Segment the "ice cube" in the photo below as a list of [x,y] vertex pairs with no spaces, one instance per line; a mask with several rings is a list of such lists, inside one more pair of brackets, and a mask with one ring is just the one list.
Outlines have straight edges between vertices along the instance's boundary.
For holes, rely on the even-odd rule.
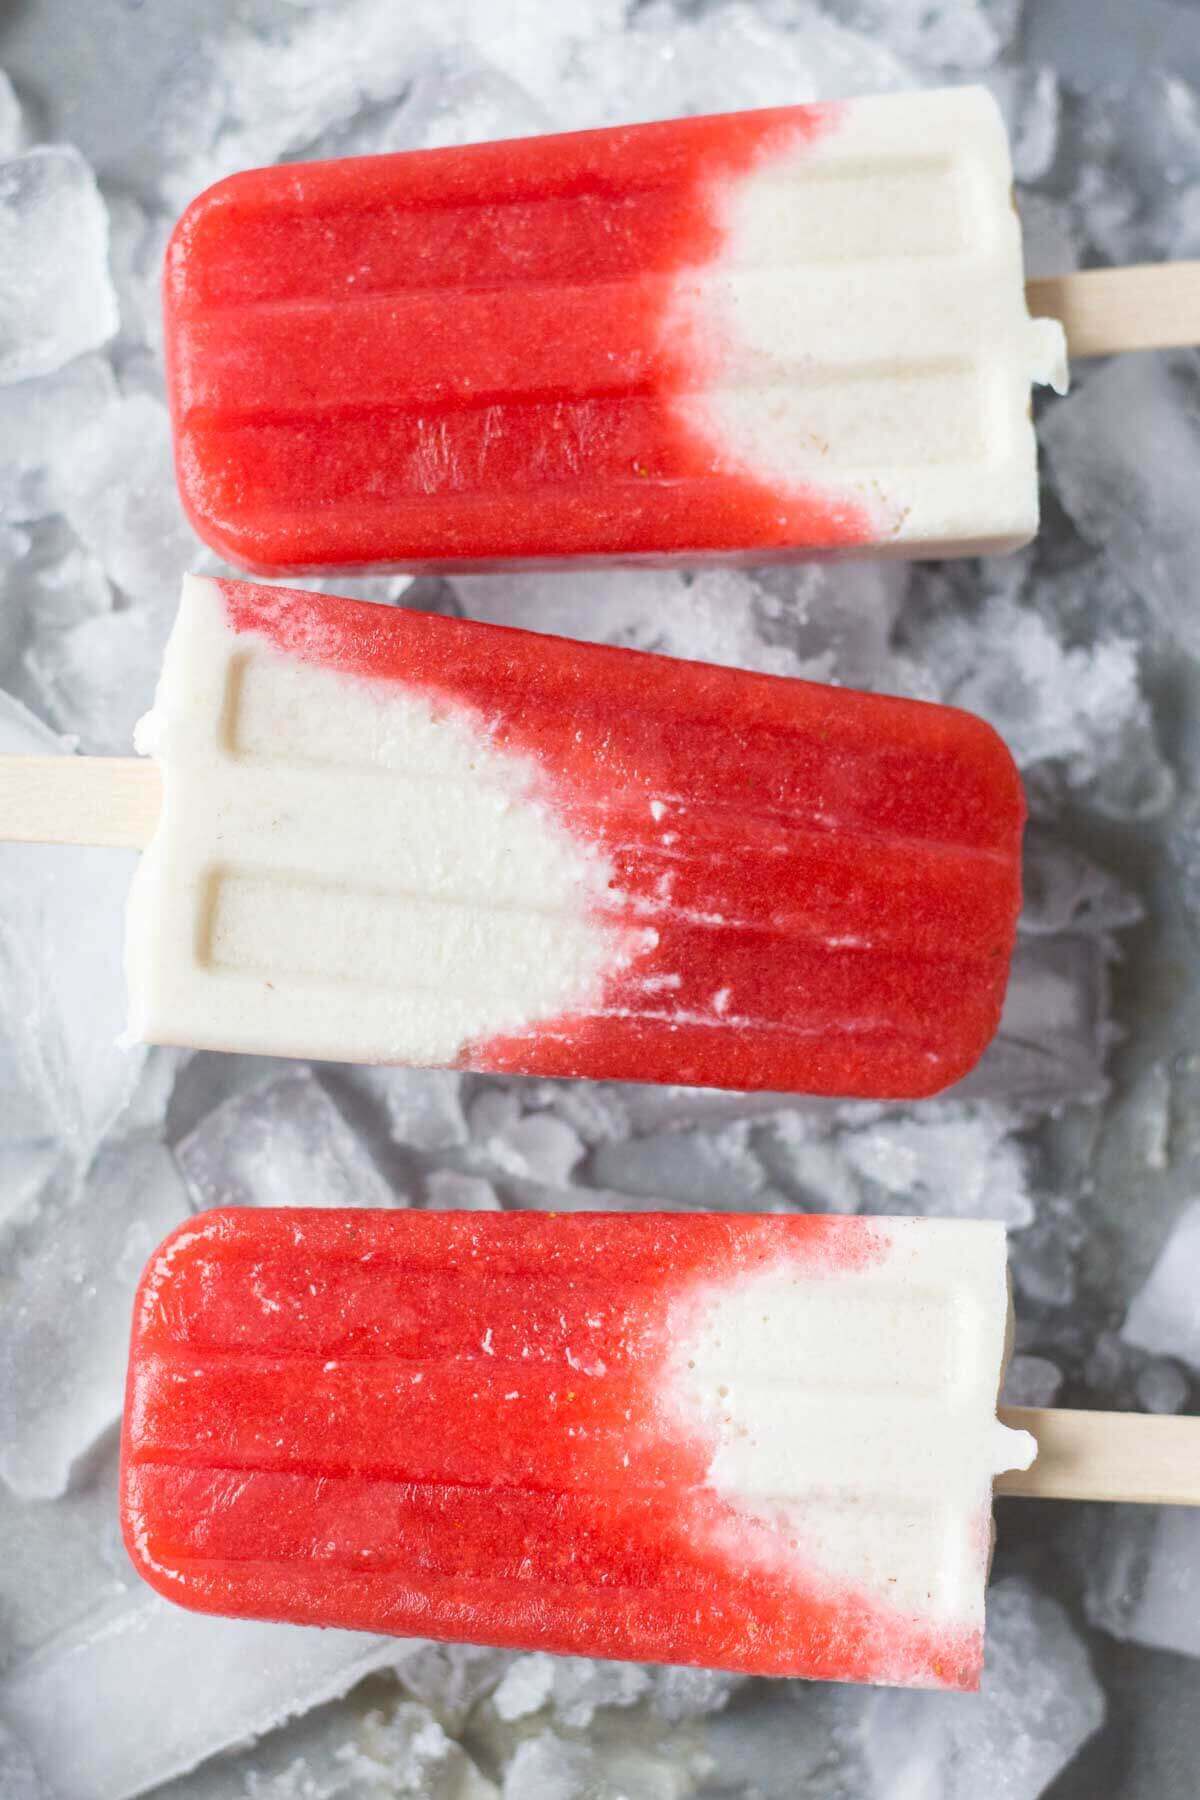
[[62,1175],[65,1160],[61,1148],[52,1141],[41,1142],[18,1139],[7,1141],[0,1139],[0,1232],[12,1225],[19,1225],[31,1218],[40,1198],[55,1178]]
[[176,486],[167,411],[163,403],[145,392],[122,397],[80,434],[60,461],[56,476],[57,499],[79,538],[99,559],[112,581],[131,599],[144,601],[164,639],[175,609],[182,575],[190,569],[206,566],[207,557],[184,518]]
[[25,610],[18,597],[15,604],[8,604],[9,591],[20,585],[23,564],[31,551],[32,539],[30,532],[18,526],[0,523],[0,589],[4,594],[6,604],[0,612],[0,682],[11,692],[19,688],[19,675],[15,675],[14,666],[27,633]]
[[863,1183],[842,1152],[836,1133],[836,1115],[811,1111],[800,1104],[778,1112],[753,1132],[754,1152],[770,1181],[794,1204],[806,1211],[846,1214],[858,1211],[862,1203]]
[[1194,1657],[1200,1657],[1200,1511],[1185,1507],[1109,1507],[1095,1513],[1084,1545],[1085,1607],[1090,1622],[1114,1637]]
[[[629,31],[591,29],[563,65],[532,69],[526,60],[518,66],[531,87],[564,125],[574,124],[584,111],[596,123],[616,123],[884,91],[913,83],[914,72],[874,28],[870,33],[846,29],[819,7],[797,0],[785,6],[765,7],[734,0],[684,14],[667,0],[656,0],[636,10]],[[490,54],[504,61],[502,50]]]
[[360,1784],[376,1783],[384,1795],[391,1793],[415,1800],[498,1800],[498,1789],[484,1777],[459,1743],[454,1742],[425,1706],[404,1700],[385,1711],[377,1708],[367,1715],[352,1754],[345,1759]]
[[635,1197],[650,1198],[691,1208],[762,1210],[766,1176],[748,1141],[748,1126],[739,1122],[714,1132],[685,1131],[664,1133],[596,1146],[585,1169],[589,1183]]
[[162,197],[178,209],[203,186],[237,169],[271,162],[316,140],[332,126],[363,109],[392,101],[402,94],[443,33],[431,34],[426,20],[410,6],[401,14],[372,0],[344,0],[340,5],[272,12],[267,19],[224,19],[222,31],[205,36],[202,55],[190,57],[168,72],[162,104],[166,155],[159,161],[158,180]]
[[553,1657],[540,1652],[516,1658],[491,1696],[498,1717],[508,1723],[551,1708],[558,1724],[573,1730],[588,1727],[599,1708],[632,1706],[650,1691],[650,1672],[637,1664],[595,1660],[581,1657]]
[[136,1584],[136,1579],[121,1542],[117,1514],[117,1452],[115,1445],[84,1473],[78,1486],[61,1499],[41,1502],[21,1502],[4,1483],[0,1483],[0,1677],[25,1662],[60,1633],[69,1630],[93,1610],[107,1606]]
[[823,1116],[828,1110],[821,1102],[809,1103],[787,1094],[722,1092],[718,1090],[667,1085],[630,1083],[601,1085],[595,1091],[613,1123],[600,1141],[617,1140],[631,1131],[636,1135],[698,1125],[717,1125],[748,1117],[769,1115],[797,1106],[803,1111]]
[[406,1690],[435,1710],[451,1730],[458,1732],[481,1698],[493,1690],[513,1660],[511,1653],[490,1648],[452,1643],[428,1643],[406,1657],[398,1673]]
[[1006,1371],[1003,1387],[1003,1400],[1008,1405],[1051,1407],[1056,1400],[1063,1384],[1063,1372],[1056,1364],[1044,1357],[1031,1354],[1018,1353],[1011,1358]]
[[1187,1407],[1189,1396],[1189,1380],[1178,1364],[1167,1358],[1158,1358],[1147,1364],[1136,1376],[1135,1388],[1139,1406],[1149,1412],[1167,1415],[1180,1413]]
[[358,1800],[365,1790],[373,1800],[382,1800],[386,1787],[364,1789],[352,1760],[357,1749],[355,1735],[362,1725],[362,1708],[353,1695],[306,1712],[303,1716],[281,1726],[247,1747],[237,1747],[211,1757],[198,1768],[155,1789],[154,1800]]
[[[985,717],[1001,733],[1022,770],[1040,773],[1044,765],[1054,764],[1067,791],[1087,790],[1100,809],[1118,818],[1148,818],[1163,812],[1173,796],[1173,780],[1158,748],[1140,681],[1137,644],[1125,637],[1104,637],[1087,647],[1067,644],[1049,616],[1020,602],[1011,590],[1021,566],[1012,562],[1003,578],[1004,586],[989,594],[973,620],[954,604],[933,606],[907,640],[925,668],[935,672],[936,697]],[[926,579],[930,594],[946,596],[946,585],[954,578],[939,571]]]
[[369,1710],[354,1696],[317,1710],[271,1734],[252,1747],[215,1758],[195,1772],[155,1791],[155,1800],[497,1800],[497,1791],[425,1706],[399,1699]]
[[98,1608],[0,1680],[0,1716],[29,1746],[37,1772],[57,1800],[126,1800],[196,1766],[205,1758],[347,1691],[366,1674],[403,1661],[411,1642],[352,1632],[217,1618],[183,1610],[141,1586]]
[[1017,1230],[1029,1224],[1035,1214],[1025,1157],[1013,1134],[1017,1122],[1000,1108],[940,1102],[913,1116],[888,1111],[876,1120],[843,1133],[839,1140],[842,1153],[867,1183],[863,1211],[901,1210],[966,1218],[994,1218]]
[[1200,1201],[1194,1201],[1179,1217],[1148,1278],[1130,1304],[1122,1333],[1126,1341],[1142,1349],[1179,1358],[1200,1372]]
[[30,1753],[21,1741],[12,1733],[0,1725],[0,1791],[7,1800],[50,1800],[46,1790],[38,1779]]
[[22,146],[24,129],[20,103],[11,81],[4,71],[0,69],[0,158],[11,158]]
[[595,1765],[592,1753],[586,1745],[565,1740],[547,1732],[520,1744],[507,1771],[503,1791],[504,1800],[525,1800],[534,1793],[542,1800],[599,1800],[595,1780]]
[[635,1743],[601,1739],[591,1744],[571,1740],[548,1731],[519,1744],[505,1774],[502,1800],[613,1800],[683,1800],[695,1791],[693,1778],[685,1760],[669,1752],[662,1755]]
[[129,755],[132,751],[134,727],[153,702],[169,620],[136,607],[94,615],[67,629],[41,633],[25,654],[24,666],[29,688],[41,711],[55,727],[77,739],[82,750],[89,754]]
[[509,1722],[538,1712],[548,1703],[554,1684],[554,1658],[542,1652],[518,1657],[510,1664],[492,1696],[492,1703],[500,1719]]
[[710,1717],[724,1709],[736,1691],[744,1685],[746,1678],[725,1671],[687,1666],[656,1666],[649,1669],[650,1681],[649,1704],[654,1714],[673,1725],[683,1721]]
[[131,193],[119,192],[107,195],[110,235],[110,263],[119,305],[120,328],[116,348],[119,356],[147,347],[161,358],[163,346],[163,325],[161,288],[164,253],[174,220],[168,215],[147,211]]
[[1017,192],[1015,200],[1022,227],[1023,259],[1027,280],[1068,273],[1079,267],[1080,251],[1074,213],[1066,202],[1041,191],[1025,189]]
[[405,143],[393,142],[380,148],[435,148],[534,135],[554,128],[551,115],[511,76],[470,55],[457,54],[447,62],[438,62],[416,85],[406,110]]
[[[1138,67],[1139,78],[1079,96],[1075,120],[1078,145],[1071,200],[1098,260],[1122,263],[1189,255],[1179,238],[1189,216],[1187,200],[1200,174],[1200,111],[1196,91],[1180,73],[1181,59],[1168,53],[1161,38],[1155,66]],[[1160,8],[1160,26],[1173,9]]]
[[585,1153],[585,1144],[570,1121],[551,1110],[522,1112],[521,1099],[525,1092],[496,1082],[484,1085],[474,1094],[467,1111],[471,1144],[467,1155],[472,1171],[489,1179],[531,1182],[549,1188],[564,1187]]
[[952,1090],[956,1095],[979,1096],[1051,1111],[1069,1101],[1096,1101],[1106,1090],[1104,1064],[1114,1036],[1109,1017],[1109,948],[1098,938],[1065,933],[1060,936],[1019,936],[1014,954],[999,1029],[978,1065]]
[[930,5],[927,0],[850,0],[843,9],[850,24],[873,35],[899,56],[913,59],[940,72],[946,70],[979,71],[997,60],[1015,31],[1019,0],[1002,0],[1002,4],[989,4],[987,0],[957,0]]
[[470,1175],[451,1170],[434,1170],[425,1179],[426,1202],[430,1207],[441,1210],[499,1210],[500,1202],[493,1186],[482,1177]]
[[1139,922],[1145,913],[1141,900],[1114,875],[1071,846],[1035,825],[1027,829],[1023,865],[1023,902],[1020,923],[1021,932],[1034,935],[1087,934],[1108,943],[1113,932]]
[[57,508],[58,501],[53,489],[53,470],[58,461],[86,429],[98,427],[117,400],[116,383],[107,361],[95,355],[82,357],[55,374],[0,387],[0,516],[19,521],[37,518]]
[[547,1112],[526,1113],[511,1123],[502,1134],[491,1135],[486,1143],[486,1149],[498,1171],[540,1182],[548,1186],[565,1185],[585,1153],[585,1146],[571,1125]]
[[0,1247],[0,1476],[24,1499],[61,1495],[77,1462],[116,1421],[121,1410],[133,1293],[146,1260],[160,1239],[188,1213],[187,1196],[170,1156],[160,1143],[144,1137],[104,1145],[82,1184],[70,1178],[50,1188],[30,1221],[9,1226]]
[[399,1145],[425,1153],[449,1149],[467,1141],[467,1126],[462,1101],[463,1077],[456,1070],[391,1068],[357,1071],[353,1081],[383,1103],[391,1138]]
[[[1013,68],[1006,67],[990,72],[988,84],[1001,104],[1009,128],[1014,176],[1018,183],[1039,181],[1048,173],[1057,153],[1061,118],[1061,94],[1056,72],[1048,66]],[[1063,263],[1056,272],[1062,272],[1071,265]]]
[[842,1685],[799,1682],[754,1682],[739,1694],[730,1708],[707,1726],[704,1741],[716,1764],[712,1793],[716,1800],[884,1800],[867,1775],[859,1729],[861,1716],[869,1698],[866,1690]]
[[[123,1051],[115,1047],[124,1017],[124,984],[121,963],[124,903],[134,858],[126,851],[10,844],[0,846],[0,1043],[0,1108],[13,1136],[57,1139],[82,1166],[133,1090],[145,1058],[143,1050]],[[0,753],[61,754],[66,746],[9,697],[0,693]]]
[[176,1159],[198,1209],[227,1206],[326,1206],[389,1207],[400,1203],[371,1156],[313,1073],[303,1068],[231,1097],[204,1118],[175,1148]]
[[862,1729],[868,1763],[880,1800],[980,1800],[1037,1800],[1104,1719],[1104,1698],[1082,1645],[1062,1608],[1023,1577],[1012,1576],[995,1583],[988,1596],[986,1665],[979,1697],[965,1702],[960,1696],[882,1689],[871,1694],[863,1711]]
[[518,1091],[498,1081],[487,1081],[474,1095],[467,1109],[467,1123],[472,1143],[486,1150],[491,1140],[511,1130],[521,1116],[521,1103]]
[[9,598],[28,613],[35,636],[40,639],[92,617],[108,613],[112,604],[111,590],[99,562],[82,547],[61,518],[54,517],[39,523],[30,529],[30,552],[19,574],[6,591],[6,603]]
[[1076,1297],[1078,1257],[1086,1234],[1073,1195],[1067,1193],[1047,1195],[1042,1192],[1034,1222],[1010,1239],[1010,1268],[1014,1284],[1020,1296],[1039,1307],[1066,1308]]
[[305,155],[319,157],[392,153],[405,150],[460,145],[553,131],[554,117],[508,74],[486,63],[463,45],[429,61],[394,102],[363,110],[348,123],[337,124],[308,147]]
[[57,371],[74,358],[105,343],[117,329],[117,302],[107,268],[107,216],[90,167],[76,149],[68,145],[40,146],[0,162],[0,382],[11,383]]
[[536,1103],[571,1125],[583,1142],[589,1145],[621,1138],[629,1134],[631,1120],[620,1084],[582,1083],[559,1081],[532,1082],[527,1090]]
[[1192,351],[1172,354],[1118,357],[1091,374],[1048,413],[1040,438],[1062,501],[1085,540],[1103,550],[1130,590],[1151,608],[1165,631],[1193,652],[1200,648],[1200,617],[1192,600],[1194,573],[1200,553],[1200,527],[1194,501],[1200,477],[1200,411],[1195,402],[1200,383],[1200,360]]

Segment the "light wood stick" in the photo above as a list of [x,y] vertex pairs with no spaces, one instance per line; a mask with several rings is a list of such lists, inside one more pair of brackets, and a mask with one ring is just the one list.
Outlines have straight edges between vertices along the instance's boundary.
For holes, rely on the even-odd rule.
[[138,758],[13,755],[0,755],[0,840],[133,848],[143,848],[153,833],[161,805],[161,779],[156,763]]
[[1027,305],[1033,317],[1055,317],[1064,325],[1071,357],[1099,356],[1117,352],[1200,345],[1200,260],[1082,271],[1028,282],[1026,288]]
[[1200,1505],[1200,1418],[1056,1409],[1001,1407],[998,1416],[1009,1426],[1030,1431],[1038,1442],[1038,1455],[1030,1470],[1009,1472],[996,1479],[995,1493],[1039,1498]]

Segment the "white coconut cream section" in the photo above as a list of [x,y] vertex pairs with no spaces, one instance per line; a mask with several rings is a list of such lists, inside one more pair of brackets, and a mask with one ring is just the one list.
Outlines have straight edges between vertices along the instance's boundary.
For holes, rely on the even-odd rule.
[[741,1281],[701,1284],[678,1302],[672,1316],[669,1406],[678,1421],[712,1447],[707,1483],[737,1514],[770,1527],[767,1536],[721,1526],[727,1555],[761,1557],[815,1586],[850,1587],[897,1616],[949,1629],[981,1626],[990,1543],[991,1487],[995,1474],[1033,1461],[1033,1439],[998,1423],[996,1403],[1005,1357],[1009,1306],[1004,1229],[991,1223],[900,1219],[862,1221],[883,1243],[886,1253],[865,1267],[848,1269],[789,1258]]
[[218,582],[188,576],[153,710],[139,729],[138,747],[162,763],[165,806],[135,878],[127,914],[128,1035],[136,1040],[315,1058],[436,1064],[453,1062],[469,1044],[597,1003],[605,974],[621,964],[624,945],[594,914],[610,874],[604,858],[566,828],[543,798],[543,775],[530,760],[498,747],[476,714],[402,682],[351,675],[284,653],[263,635],[232,631]]
[[849,101],[837,108],[829,131],[803,137],[729,184],[719,199],[728,236],[719,259],[680,278],[670,328],[696,344],[712,371],[708,387],[678,400],[685,421],[725,463],[781,491],[811,487],[857,502],[875,522],[879,549],[919,555],[954,555],[1014,548],[1034,535],[1038,519],[1036,445],[1030,413],[1031,382],[1067,387],[1065,339],[1056,321],[1030,319],[1025,306],[1021,229],[1012,201],[1012,171],[1005,127],[993,97],[979,87]]

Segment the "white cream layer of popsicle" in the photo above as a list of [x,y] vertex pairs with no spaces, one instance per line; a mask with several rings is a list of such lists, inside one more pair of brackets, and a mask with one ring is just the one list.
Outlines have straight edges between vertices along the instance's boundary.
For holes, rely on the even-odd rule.
[[794,484],[854,500],[874,522],[871,553],[939,556],[1009,551],[1033,537],[1039,520],[1036,445],[1031,415],[1031,383],[1067,387],[1066,340],[1058,321],[1030,319],[1025,303],[1022,243],[1006,129],[994,98],[979,86],[838,102],[830,128],[796,143],[728,182],[721,198],[728,234],[719,257],[679,278],[673,329],[701,347],[712,372],[709,385],[676,401],[689,427],[707,439],[719,461],[782,491]]
[[[996,1418],[997,1397],[1006,1358],[1010,1312],[1004,1228],[989,1223],[897,1218],[862,1221],[885,1250],[859,1267],[784,1260],[735,1283],[702,1283],[678,1303],[672,1316],[670,1401],[680,1420],[711,1446],[708,1482],[732,1509],[725,1552],[767,1556],[773,1566],[827,1576],[831,1592],[851,1586],[899,1616],[953,1629],[981,1628],[991,1542],[992,1481],[1002,1471],[1031,1466],[1036,1448],[1030,1434],[1005,1427]],[[748,1513],[769,1528],[765,1536],[748,1540],[735,1521]]]
[[621,934],[604,929],[590,909],[608,889],[606,860],[563,826],[537,794],[537,772],[518,754],[499,748],[467,708],[436,702],[414,685],[350,674],[287,654],[259,634],[232,629],[217,582],[188,575],[153,709],[138,729],[138,748],[161,760],[165,801],[157,832],[139,864],[128,906],[126,946],[130,1039],[269,1054],[426,1064],[450,1064],[467,1045],[595,1001],[603,975],[622,962]]

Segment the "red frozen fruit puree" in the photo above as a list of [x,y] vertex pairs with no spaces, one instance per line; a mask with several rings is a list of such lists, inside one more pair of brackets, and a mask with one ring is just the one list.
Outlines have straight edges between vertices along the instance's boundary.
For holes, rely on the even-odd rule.
[[169,247],[165,284],[167,356],[180,490],[197,531],[234,562],[263,574],[390,566],[414,569],[578,559],[819,554],[866,545],[881,535],[862,496],[800,479],[774,485],[713,437],[686,401],[731,381],[721,343],[679,311],[701,273],[717,264],[727,236],[730,184],[776,157],[800,154],[838,129],[837,106],[804,106],[235,174],[200,196],[183,215]]

